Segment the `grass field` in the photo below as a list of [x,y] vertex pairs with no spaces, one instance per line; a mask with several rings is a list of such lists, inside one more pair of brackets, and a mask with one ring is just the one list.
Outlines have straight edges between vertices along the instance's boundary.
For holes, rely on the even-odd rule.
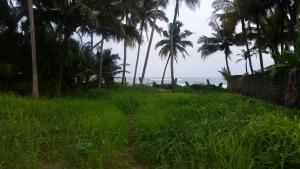
[[112,89],[81,92],[60,98],[41,98],[37,100],[5,93],[0,94],[0,168],[7,169],[127,169],[137,168],[162,169],[230,169],[284,168],[295,169],[300,169],[300,132],[299,111],[282,108],[269,103],[244,96],[222,92],[205,92],[185,90],[172,94],[167,91],[160,91],[153,89],[138,89],[117,87]]

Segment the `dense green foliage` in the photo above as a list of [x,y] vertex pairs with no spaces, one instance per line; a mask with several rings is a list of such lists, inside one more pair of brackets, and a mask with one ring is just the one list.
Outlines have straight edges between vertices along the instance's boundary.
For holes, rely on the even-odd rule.
[[42,98],[38,100],[4,93],[0,95],[0,104],[1,110],[0,117],[0,168],[7,169],[14,168],[98,168],[111,168],[119,169],[131,168],[139,164],[153,168],[193,169],[208,168],[235,168],[240,169],[247,168],[300,168],[300,132],[299,111],[282,108],[278,106],[244,96],[211,90],[207,93],[208,88],[194,85],[194,89],[183,88],[176,94],[172,94],[168,91],[140,88],[125,88],[115,87],[105,90],[87,91],[60,98]]
[[[229,47],[236,44],[237,41],[239,45],[244,45],[246,52],[242,52],[246,61],[246,67],[249,65],[252,74],[256,73],[252,65],[252,56],[257,54],[259,56],[260,66],[259,72],[264,72],[265,68],[264,63],[264,56],[269,53],[275,61],[275,68],[284,64],[289,65],[285,68],[288,69],[296,64],[299,64],[299,55],[297,51],[298,47],[297,43],[299,34],[298,19],[299,21],[299,0],[236,0],[214,0],[212,6],[215,10],[212,17],[213,21],[217,20],[222,26],[213,26],[215,33],[210,37],[204,36],[200,37],[199,42],[204,45],[199,50],[202,54],[205,57],[219,50],[224,50],[226,58],[230,56],[231,53]],[[293,63],[289,62],[292,60],[286,60],[287,54],[293,53]],[[230,74],[228,63],[227,65],[227,70]],[[235,31],[239,30],[236,34]]]

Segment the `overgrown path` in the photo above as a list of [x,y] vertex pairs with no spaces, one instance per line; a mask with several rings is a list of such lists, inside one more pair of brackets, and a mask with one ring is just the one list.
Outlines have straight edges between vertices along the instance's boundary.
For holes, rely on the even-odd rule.
[[133,167],[133,169],[146,169],[146,167],[142,164],[140,164],[136,158],[137,156],[138,146],[135,139],[136,137],[136,132],[135,117],[135,113],[131,113],[133,114],[127,115],[128,121],[128,140],[130,148],[130,152],[135,159]]
[[300,111],[287,109],[259,100],[240,95],[221,92],[208,92],[196,95],[195,92],[178,92],[172,95],[169,91],[163,92],[151,89],[142,89],[126,88],[117,90],[92,92],[71,98],[31,99],[10,94],[0,94],[0,136],[0,168],[6,169],[21,168],[45,168],[41,162],[47,161],[47,166],[58,166],[52,168],[70,168],[79,169],[83,168],[118,169],[174,168],[178,169],[221,168],[279,168],[300,168]]

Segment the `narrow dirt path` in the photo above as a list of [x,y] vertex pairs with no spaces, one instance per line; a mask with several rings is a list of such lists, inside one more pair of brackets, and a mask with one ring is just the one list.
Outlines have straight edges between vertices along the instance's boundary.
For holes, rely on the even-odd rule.
[[[133,157],[136,157],[137,156],[136,152],[138,151],[138,145],[136,144],[135,139],[134,140],[136,130],[135,127],[135,121],[134,123],[135,118],[134,115],[128,115],[128,139],[130,147],[130,153],[132,153]],[[146,169],[148,168],[143,165],[137,162],[137,160],[135,160],[135,163],[133,169]]]

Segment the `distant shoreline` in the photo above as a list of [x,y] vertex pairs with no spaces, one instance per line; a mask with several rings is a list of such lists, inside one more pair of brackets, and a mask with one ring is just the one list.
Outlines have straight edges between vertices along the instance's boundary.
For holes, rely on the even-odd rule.
[[[207,84],[207,80],[209,80],[209,82],[211,85],[215,85],[217,86],[221,83],[222,83],[224,88],[227,88],[227,81],[225,80],[221,77],[178,77],[177,80],[177,84],[181,86],[185,86],[187,81],[190,84]],[[151,84],[154,82],[160,84],[161,82],[161,77],[146,77],[145,79],[145,83],[147,84]],[[164,81],[165,84],[169,84],[171,83],[171,79],[170,77],[166,77]],[[132,77],[128,77],[127,80],[128,83],[131,84],[133,83],[133,79]],[[117,82],[121,81],[119,80],[121,79],[116,79]]]

